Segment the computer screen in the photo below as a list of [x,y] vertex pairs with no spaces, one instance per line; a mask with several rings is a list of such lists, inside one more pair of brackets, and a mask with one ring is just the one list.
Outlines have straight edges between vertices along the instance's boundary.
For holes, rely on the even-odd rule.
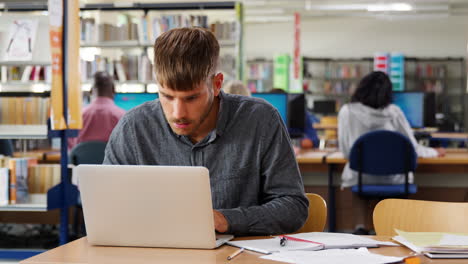
[[424,127],[424,93],[420,92],[393,92],[393,98],[394,104],[400,107],[410,124],[414,128],[419,128]]
[[134,107],[135,107],[148,101],[154,100],[158,98],[158,94],[156,93],[117,93],[114,97],[114,101],[117,106],[127,111]]
[[313,103],[313,112],[317,114],[327,115],[336,114],[336,101],[334,100],[314,100]]
[[302,93],[298,94],[288,94],[288,109],[287,113],[288,121],[288,126],[291,130],[292,131],[296,130],[300,131],[304,131],[306,115],[305,110],[306,112],[306,104],[305,95]]
[[288,94],[284,93],[252,93],[252,96],[257,98],[261,98],[267,101],[271,104],[279,111],[280,115],[285,123],[286,125],[287,123],[287,108]]

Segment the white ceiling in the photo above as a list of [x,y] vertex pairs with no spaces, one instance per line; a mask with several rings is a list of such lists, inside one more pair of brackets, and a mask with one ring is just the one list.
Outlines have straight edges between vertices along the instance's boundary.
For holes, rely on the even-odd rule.
[[[311,19],[319,17],[372,17],[388,19],[428,19],[440,17],[459,16],[468,16],[468,0],[376,0],[372,1],[368,0],[240,0],[244,3],[245,9],[246,23],[292,21],[294,12],[299,12],[301,15],[301,19]],[[80,0],[81,3],[130,3],[134,2],[155,3],[180,2],[218,2],[224,0],[121,0]],[[411,11],[401,11],[397,12],[393,11],[369,12],[368,8],[377,5],[377,7],[387,7],[392,4],[400,4],[402,3],[406,4],[411,7]],[[36,2],[43,3],[48,0],[0,0],[0,2]]]

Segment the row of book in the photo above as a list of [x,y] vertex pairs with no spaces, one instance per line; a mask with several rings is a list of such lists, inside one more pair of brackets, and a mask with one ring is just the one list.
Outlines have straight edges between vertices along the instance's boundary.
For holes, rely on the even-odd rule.
[[52,187],[60,183],[61,177],[61,170],[59,164],[38,164],[37,159],[31,158],[15,158],[0,156],[0,206],[19,204],[30,203],[30,194],[45,194]]
[[52,70],[51,66],[45,66],[30,65],[26,66],[1,66],[0,72],[0,79],[2,83],[6,83],[12,81],[18,81],[26,83],[32,82],[43,81],[50,83],[52,78]]
[[254,80],[271,79],[272,77],[273,63],[271,62],[248,62],[247,67],[248,67],[247,72],[247,79],[250,80]]
[[25,203],[29,203],[28,190],[28,168],[36,164],[37,164],[37,160],[28,158],[10,158],[1,156],[0,159],[0,205],[2,206],[10,204]]
[[319,85],[317,83],[311,82],[306,82],[305,84],[307,88],[306,89],[311,92],[316,94],[333,95],[349,95],[353,94],[357,87],[357,82],[355,81],[341,80],[337,81],[325,81]]
[[119,25],[115,25],[107,23],[100,24],[96,24],[94,18],[85,18],[81,20],[81,39],[82,43],[99,43],[109,41],[118,41],[139,40],[139,24],[131,22],[131,18],[127,23]]
[[364,65],[358,64],[340,64],[330,65],[327,67],[319,67],[315,64],[307,64],[310,66],[306,66],[304,72],[304,77],[312,79],[316,78],[333,79],[359,78],[361,78],[370,72],[368,67]]
[[144,82],[154,81],[152,65],[151,62],[146,54],[140,55],[125,55],[121,56],[120,60],[113,60],[96,54],[94,61],[81,61],[81,80],[84,82],[92,81],[94,73],[98,71],[106,71],[113,76],[116,81],[124,82],[130,80]]
[[[93,82],[93,75],[98,71],[107,71],[110,75],[114,77],[114,80],[119,82],[134,81],[145,83],[150,83],[155,82],[154,67],[146,53],[139,55],[122,55],[119,60],[113,60],[107,57],[99,55],[96,55],[94,61],[89,61],[81,60],[80,66],[81,78],[82,82]],[[223,54],[220,58],[220,70],[226,75],[225,78],[232,79],[236,76],[236,58],[230,54]]]
[[421,78],[446,78],[447,76],[447,69],[446,65],[434,65],[427,63],[429,64],[421,65],[422,64],[417,65],[416,70],[416,77]]
[[0,124],[19,125],[37,125],[46,124],[47,119],[49,115],[50,103],[50,99],[41,97],[0,97]]
[[81,42],[84,44],[90,44],[107,42],[112,41],[137,41],[141,44],[145,44],[154,43],[155,39],[165,32],[174,28],[187,27],[203,27],[211,30],[219,40],[237,40],[238,22],[215,22],[210,24],[208,21],[208,16],[202,15],[180,15],[165,15],[153,18],[145,17],[136,18],[125,14],[123,19],[119,19],[120,21],[119,25],[114,25],[106,23],[100,24],[93,18],[83,18],[81,21]]

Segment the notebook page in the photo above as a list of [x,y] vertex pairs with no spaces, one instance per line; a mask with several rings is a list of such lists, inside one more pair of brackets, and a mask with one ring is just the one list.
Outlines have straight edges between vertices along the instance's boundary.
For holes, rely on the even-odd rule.
[[322,245],[318,245],[310,243],[305,242],[293,241],[287,241],[286,246],[280,246],[280,238],[273,238],[269,239],[244,240],[230,241],[226,244],[238,247],[242,247],[248,250],[270,252],[268,253],[296,250],[317,250],[322,249]]

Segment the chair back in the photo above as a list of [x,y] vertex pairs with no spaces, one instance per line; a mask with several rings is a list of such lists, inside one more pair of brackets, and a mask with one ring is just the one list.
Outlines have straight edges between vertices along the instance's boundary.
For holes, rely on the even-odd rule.
[[70,162],[75,165],[84,164],[102,164],[104,159],[106,144],[108,143],[101,141],[88,141],[86,142],[82,142],[77,145],[71,150],[70,157]]
[[409,139],[403,135],[397,132],[384,130],[379,130],[367,133],[358,138],[351,148],[349,159],[351,169],[360,172],[375,175],[383,175],[402,174],[414,171],[417,165],[417,156],[413,146]]
[[468,233],[468,203],[444,202],[401,199],[387,199],[378,203],[374,210],[373,219],[375,229],[377,236],[392,236],[396,235],[395,229],[411,232],[441,232]]
[[306,222],[301,229],[297,231],[298,233],[307,232],[322,232],[325,226],[327,218],[327,206],[325,201],[320,195],[311,193],[305,193],[309,201],[309,213],[308,218]]

